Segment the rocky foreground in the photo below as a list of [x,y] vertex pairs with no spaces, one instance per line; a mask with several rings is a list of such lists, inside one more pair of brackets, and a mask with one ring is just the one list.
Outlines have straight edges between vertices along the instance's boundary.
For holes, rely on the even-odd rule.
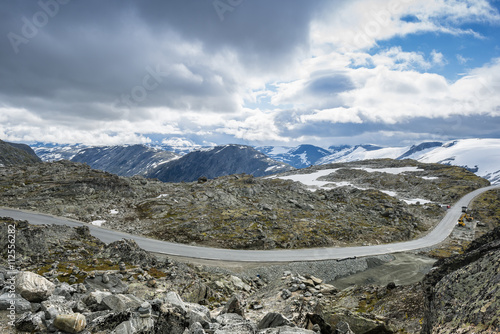
[[[85,227],[76,228],[48,226],[33,226],[26,222],[2,218],[0,226],[0,241],[2,260],[0,271],[0,310],[0,323],[4,333],[26,332],[57,333],[216,333],[356,333],[497,333],[500,329],[500,292],[498,288],[500,276],[500,228],[496,229],[473,242],[465,253],[459,256],[439,261],[421,283],[398,287],[392,283],[385,286],[355,286],[340,290],[330,283],[333,275],[349,274],[345,267],[363,269],[363,264],[370,263],[374,266],[391,259],[380,258],[325,262],[317,264],[291,264],[237,274],[220,268],[186,264],[168,259],[155,257],[141,249],[133,241],[123,240],[106,245],[91,236]],[[16,235],[16,262],[8,261],[9,227]],[[19,270],[11,270],[10,265]]]

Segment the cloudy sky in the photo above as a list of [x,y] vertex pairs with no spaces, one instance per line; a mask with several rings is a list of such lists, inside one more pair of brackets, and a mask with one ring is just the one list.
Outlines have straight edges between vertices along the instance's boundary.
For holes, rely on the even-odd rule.
[[500,2],[496,0],[160,0],[131,1],[53,0],[28,1],[18,0],[0,2],[0,139],[18,142],[42,142],[104,144],[192,141],[199,144],[293,145],[307,143],[326,147],[330,145],[372,143],[384,145],[403,145],[422,141],[477,137],[500,137]]

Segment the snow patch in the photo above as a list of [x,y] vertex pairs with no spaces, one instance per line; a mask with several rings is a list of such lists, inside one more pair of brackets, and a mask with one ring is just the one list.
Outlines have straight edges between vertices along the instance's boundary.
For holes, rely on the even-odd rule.
[[[333,183],[330,181],[320,181],[317,179],[323,176],[329,175],[337,171],[339,169],[327,169],[323,170],[320,170],[313,173],[305,174],[299,174],[283,176],[278,176],[280,177],[273,176],[273,178],[277,178],[286,180],[290,180],[300,182],[305,185],[314,189],[323,188],[328,184]],[[326,189],[329,187],[325,188]]]
[[103,223],[107,222],[104,220],[94,220],[96,221],[92,221],[90,224],[101,227]]
[[418,203],[422,205],[422,204],[426,204],[431,203],[433,202],[425,199],[417,198],[415,199],[401,199],[408,204],[416,204]]
[[423,170],[417,167],[413,166],[408,166],[410,167],[400,167],[380,168],[365,168],[367,167],[353,168],[354,169],[363,170],[371,173],[374,172],[388,173],[389,174],[398,175],[407,172],[415,172]]
[[111,209],[109,213],[112,215],[116,215],[120,212],[119,211],[115,209]]

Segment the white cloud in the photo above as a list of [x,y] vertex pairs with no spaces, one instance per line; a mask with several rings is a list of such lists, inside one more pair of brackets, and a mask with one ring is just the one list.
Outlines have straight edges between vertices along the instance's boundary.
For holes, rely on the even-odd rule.
[[[434,32],[455,35],[470,35],[480,38],[480,34],[474,30],[459,28],[462,24],[472,22],[500,22],[500,16],[497,10],[485,0],[465,0],[461,1],[441,0],[354,0],[340,4],[332,3],[330,10],[326,10],[320,17],[311,23],[311,36],[315,54],[320,55],[333,48],[344,51],[362,50],[370,48],[376,45],[378,41],[387,40],[393,37],[425,32]],[[406,20],[407,16],[414,20]]]
[[447,64],[447,61],[442,53],[435,50],[434,49],[431,53],[431,58],[432,64],[440,66]]
[[468,61],[472,60],[471,58],[467,58],[459,54],[457,54],[456,57],[459,63],[463,65],[467,63]]

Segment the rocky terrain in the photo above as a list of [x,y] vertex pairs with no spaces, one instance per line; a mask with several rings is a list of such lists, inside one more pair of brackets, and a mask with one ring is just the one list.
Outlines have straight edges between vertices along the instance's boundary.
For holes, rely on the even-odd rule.
[[500,308],[500,227],[473,241],[464,254],[440,260],[436,263],[436,269],[430,272],[423,281],[425,296],[424,320],[422,329],[422,333],[496,333],[500,332],[500,316],[498,312]]
[[[439,261],[421,283],[400,286],[392,283],[382,286],[360,285],[339,289],[330,283],[336,278],[379,266],[391,260],[391,256],[307,263],[293,263],[252,268],[236,272],[216,266],[188,264],[163,257],[159,258],[140,249],[132,240],[122,240],[106,245],[90,235],[87,227],[33,226],[25,221],[14,221],[8,218],[0,218],[0,290],[0,333],[46,332],[61,333],[179,333],[187,334],[220,333],[329,333],[495,333],[500,330],[498,276],[500,260],[500,228],[496,229],[473,242],[464,254]],[[7,256],[9,228],[15,230],[16,244],[15,262]]]
[[[253,249],[293,248],[344,245],[385,243],[411,239],[419,236],[439,221],[445,212],[438,203],[451,203],[464,194],[487,184],[486,180],[479,178],[462,168],[405,161],[381,160],[367,163],[363,166],[384,167],[418,164],[423,170],[408,174],[369,173],[356,169],[351,165],[321,166],[340,169],[331,178],[351,181],[366,188],[362,189],[350,186],[310,191],[303,183],[273,178],[257,178],[246,174],[226,176],[211,180],[188,183],[164,183],[156,180],[139,177],[126,178],[95,170],[85,165],[64,161],[21,166],[0,169],[0,205],[38,211],[68,217],[125,231],[170,241],[231,248]],[[409,204],[376,189],[384,188],[421,197],[426,196],[437,203]],[[303,173],[310,169],[297,171]]]
[[[317,266],[301,263],[265,268],[257,268],[238,275],[216,267],[194,266],[163,258],[157,258],[139,248],[133,241],[123,240],[106,245],[90,235],[87,227],[73,228],[57,226],[33,226],[25,221],[14,221],[8,218],[0,218],[0,243],[2,254],[0,265],[0,288],[4,289],[0,297],[0,328],[7,333],[12,333],[14,328],[20,332],[119,333],[278,333],[332,333],[335,328],[349,328],[348,318],[353,325],[368,328],[389,328],[388,320],[380,317],[375,320],[352,314],[327,322],[317,312],[322,306],[321,301],[333,299],[339,292],[336,288],[310,273]],[[368,263],[373,266],[389,259],[364,259],[328,262],[328,270],[324,263],[318,265],[320,275],[348,274],[353,270],[363,270]],[[16,261],[7,261],[8,229],[15,229],[16,243]],[[344,290],[341,297],[364,300],[364,290]],[[405,288],[389,287],[392,292]],[[345,311],[351,306],[344,305]]]
[[41,162],[40,158],[38,158],[34,151],[27,145],[22,144],[10,143],[0,140],[0,167],[5,166],[12,166],[20,164]]

